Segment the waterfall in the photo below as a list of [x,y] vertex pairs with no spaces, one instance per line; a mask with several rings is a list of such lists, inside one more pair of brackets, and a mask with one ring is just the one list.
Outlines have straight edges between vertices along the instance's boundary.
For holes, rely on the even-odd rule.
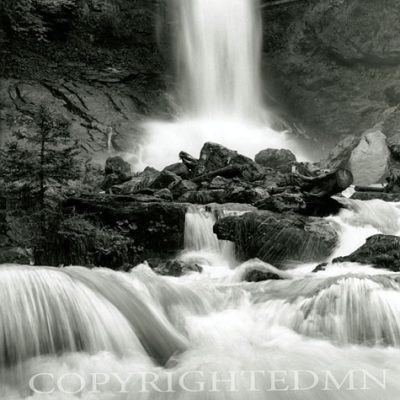
[[177,59],[181,78],[180,88],[183,106],[186,111],[196,116],[230,115],[248,117],[259,117],[262,111],[261,90],[262,85],[260,73],[261,55],[261,25],[260,14],[256,12],[256,8],[260,3],[256,0],[177,0],[179,20],[176,35],[178,39]]
[[197,157],[204,143],[208,141],[216,142],[250,157],[254,157],[260,150],[267,148],[287,148],[295,152],[299,160],[308,160],[299,144],[285,132],[278,132],[271,128],[271,116],[263,103],[263,90],[265,86],[261,77],[262,31],[261,10],[259,0],[170,0],[171,12],[174,17],[174,39],[175,57],[177,61],[177,101],[182,111],[174,121],[147,121],[144,125],[145,133],[139,154],[132,155],[132,161],[138,169],[150,166],[160,168],[177,161],[179,151],[183,150]]

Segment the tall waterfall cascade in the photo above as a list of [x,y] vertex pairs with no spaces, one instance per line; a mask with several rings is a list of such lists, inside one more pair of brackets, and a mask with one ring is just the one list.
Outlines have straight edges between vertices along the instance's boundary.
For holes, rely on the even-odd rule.
[[256,153],[265,148],[288,148],[294,151],[300,159],[306,159],[299,145],[284,132],[278,132],[271,128],[270,115],[263,102],[263,82],[261,76],[262,32],[261,9],[259,0],[174,0],[170,2],[175,20],[174,34],[177,68],[176,100],[182,112],[174,121],[148,121],[144,126],[145,133],[143,145],[138,158],[131,159],[140,168],[149,165],[160,167],[176,162],[179,152],[183,150],[197,157],[203,144],[208,141],[216,142],[253,158]]

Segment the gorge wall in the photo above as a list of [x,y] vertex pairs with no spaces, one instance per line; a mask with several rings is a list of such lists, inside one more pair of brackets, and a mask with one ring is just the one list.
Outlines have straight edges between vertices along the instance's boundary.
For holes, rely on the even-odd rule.
[[[140,122],[149,117],[167,117],[178,111],[172,100],[174,79],[169,56],[171,52],[170,27],[175,19],[168,12],[165,0],[56,0],[2,0],[0,4],[1,16],[0,43],[0,141],[4,142],[12,130],[21,123],[21,116],[31,114],[35,104],[42,102],[71,121],[71,128],[87,154],[103,155],[110,146],[117,151],[133,149],[140,135]],[[276,1],[264,1],[262,7],[264,26],[263,71],[265,97],[269,107],[298,130],[315,139],[327,149],[346,135],[359,134],[379,123],[384,134],[391,135],[396,132],[399,118],[400,88],[399,80],[400,46],[397,24],[400,14],[400,4],[395,0],[300,0],[276,5]]]

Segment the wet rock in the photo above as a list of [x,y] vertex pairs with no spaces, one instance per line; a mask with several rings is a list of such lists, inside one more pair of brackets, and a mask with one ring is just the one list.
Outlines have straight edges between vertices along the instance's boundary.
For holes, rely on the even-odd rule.
[[334,224],[324,219],[302,216],[290,213],[279,214],[268,211],[259,211],[245,214],[241,216],[233,216],[220,219],[214,227],[214,231],[220,240],[229,240],[235,242],[239,258],[245,260],[256,258],[280,268],[293,263],[322,261],[328,257],[337,245],[338,237]]
[[266,281],[271,280],[282,280],[283,278],[278,274],[272,272],[262,271],[255,269],[246,273],[244,277],[244,281],[249,282],[254,282],[254,283]]
[[290,150],[282,149],[267,149],[263,150],[256,155],[255,158],[255,162],[266,167],[274,169],[278,169],[283,172],[290,172],[293,163],[296,162],[296,158],[294,154]]
[[396,272],[400,272],[400,238],[396,236],[378,234],[368,238],[365,244],[357,250],[348,256],[337,258],[333,260],[333,263],[352,262],[371,265],[377,268],[387,269]]
[[151,188],[156,189],[161,189],[170,187],[175,185],[183,179],[179,177],[179,176],[172,172],[165,170],[164,170],[157,176],[151,185]]
[[179,260],[170,260],[157,265],[154,269],[154,271],[161,275],[165,276],[169,276],[180,277],[187,274],[192,273],[202,273],[202,267],[194,263],[187,263],[183,261]]
[[263,176],[262,168],[249,158],[242,155],[219,144],[208,142],[203,147],[201,151],[199,163],[198,163],[194,172],[195,176],[200,176],[205,175],[214,171],[222,169],[229,166],[238,166],[239,168],[237,174],[246,180],[253,181]]

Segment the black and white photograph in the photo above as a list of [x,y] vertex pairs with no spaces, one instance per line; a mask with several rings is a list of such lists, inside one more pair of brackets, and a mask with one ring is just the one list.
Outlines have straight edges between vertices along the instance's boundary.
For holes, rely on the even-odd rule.
[[0,400],[399,400],[400,389],[400,0],[0,0]]

